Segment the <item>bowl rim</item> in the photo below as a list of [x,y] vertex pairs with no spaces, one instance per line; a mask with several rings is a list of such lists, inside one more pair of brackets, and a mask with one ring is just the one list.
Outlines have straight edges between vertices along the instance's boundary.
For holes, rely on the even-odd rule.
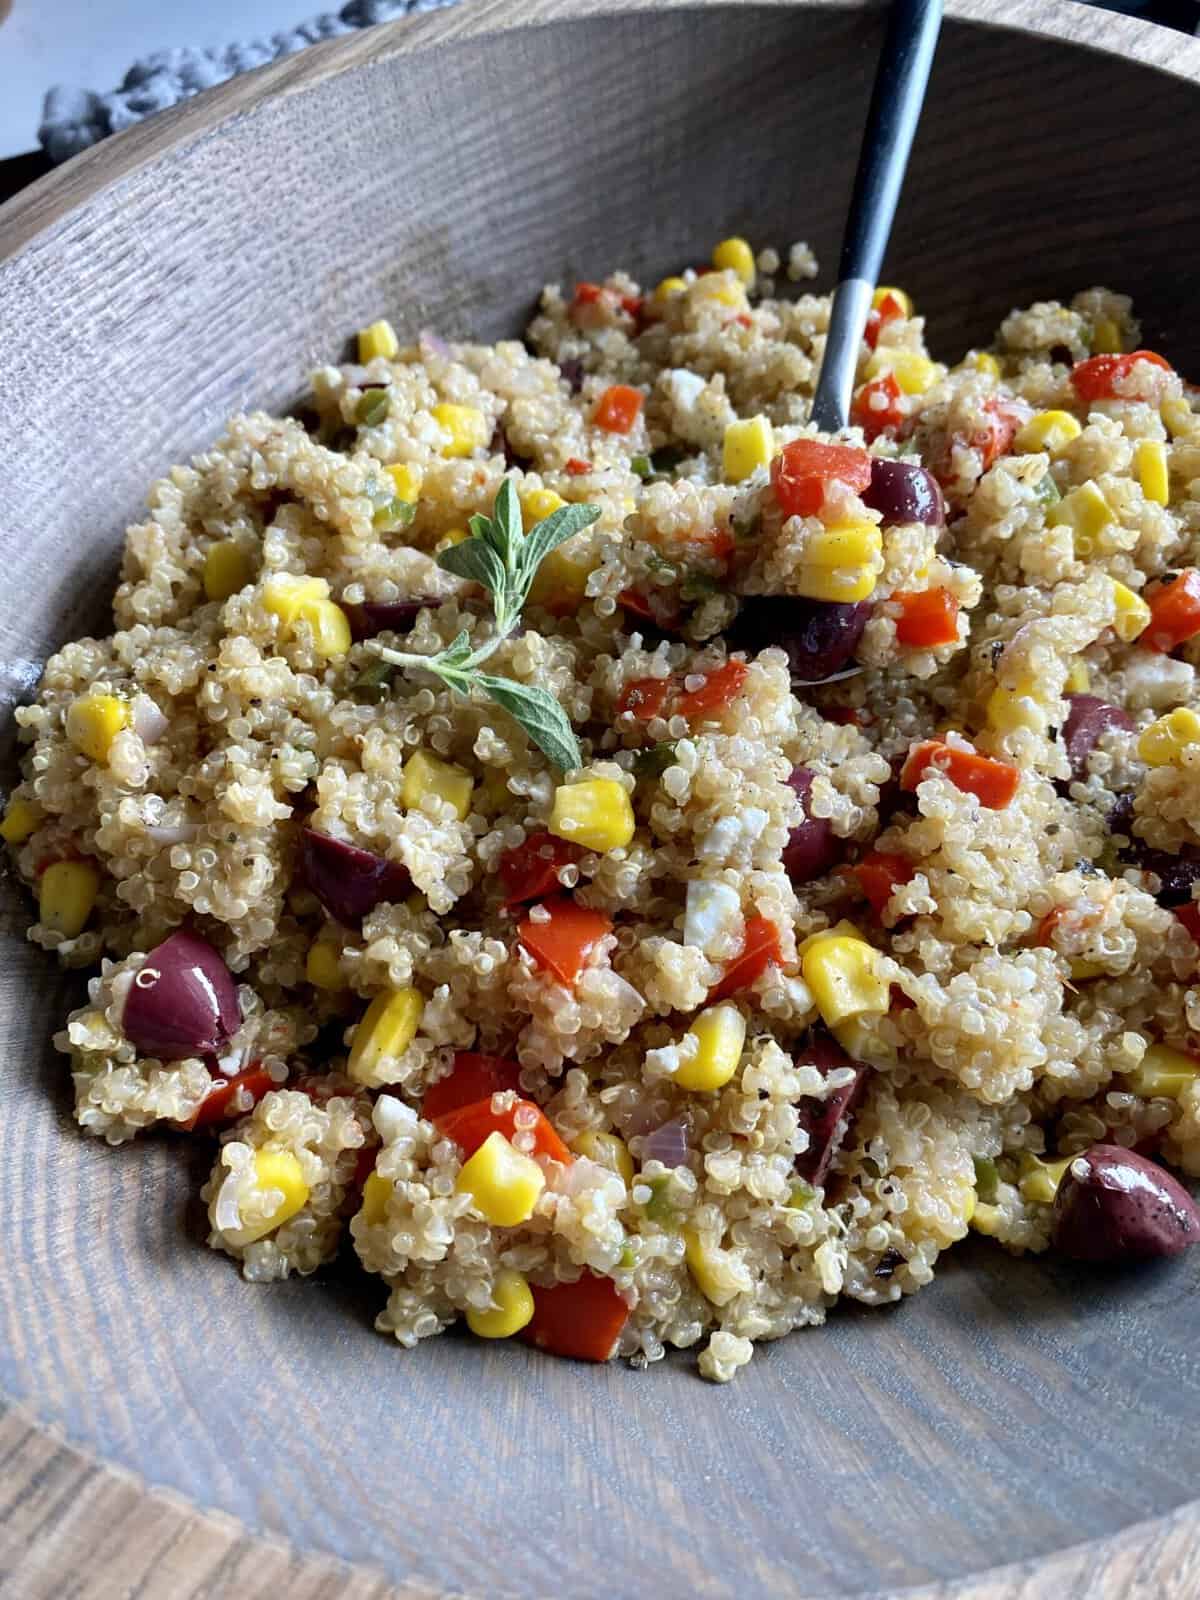
[[[103,1539],[115,1592],[140,1574],[137,1592],[158,1595],[153,1572],[169,1548],[173,1600],[214,1593],[209,1584],[238,1568],[242,1584],[252,1568],[258,1575],[246,1600],[275,1593],[277,1582],[319,1581],[322,1600],[417,1599],[416,1588],[389,1586],[377,1571],[247,1529],[231,1517],[140,1479],[68,1441],[61,1429],[0,1389],[0,1501],[11,1513],[0,1521],[0,1569],[16,1583],[15,1592],[50,1596]],[[788,8],[848,13],[883,10],[884,0],[473,0],[405,17],[310,46],[296,54],[239,75],[82,152],[0,205],[0,268],[47,240],[102,191],[188,145],[205,141],[271,99],[308,92],[332,77],[436,48],[548,25],[641,13]],[[892,1591],[887,1600],[1050,1600],[1087,1579],[1089,1592],[1157,1600],[1186,1595],[1189,1574],[1200,1593],[1200,1498],[1163,1515],[1131,1523],[1115,1534],[1066,1546],[1034,1560],[991,1567],[955,1580]],[[1019,32],[1130,60],[1200,87],[1200,39],[1117,12],[1100,12],[1075,0],[945,0],[946,19],[1007,32]],[[154,1537],[131,1527],[114,1543],[123,1516],[144,1518],[153,1506]],[[52,1550],[41,1544],[48,1521],[54,1525]],[[38,1504],[48,1487],[53,1508]],[[120,1495],[132,1503],[123,1509],[113,1503]]]

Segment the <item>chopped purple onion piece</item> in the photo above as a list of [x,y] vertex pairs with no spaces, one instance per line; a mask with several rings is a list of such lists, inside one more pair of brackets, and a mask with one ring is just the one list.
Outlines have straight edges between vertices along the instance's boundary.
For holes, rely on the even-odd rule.
[[643,1163],[653,1160],[661,1162],[664,1167],[673,1168],[686,1164],[689,1152],[690,1123],[686,1117],[676,1117],[645,1135],[642,1140],[641,1157]]
[[861,496],[865,504],[881,513],[885,524],[920,523],[927,526],[942,527],[945,521],[944,501],[940,487],[931,473],[917,463],[873,457],[871,465],[871,483]]
[[837,838],[828,819],[811,816],[808,803],[814,775],[809,769],[799,765],[793,769],[787,781],[800,800],[805,812],[805,819],[791,830],[782,854],[782,863],[793,886],[804,884],[822,876],[841,861],[843,854],[842,841]]
[[331,917],[347,926],[356,926],[381,902],[399,900],[410,891],[411,883],[407,870],[398,863],[310,828],[304,828],[301,837],[300,867],[303,880]]
[[852,1067],[856,1074],[853,1082],[833,1092],[824,1100],[805,1098],[798,1104],[800,1123],[809,1136],[809,1147],[795,1158],[796,1174],[815,1187],[822,1186],[830,1164],[840,1146],[864,1091],[869,1071],[868,1066],[849,1057],[831,1037],[817,1033],[795,1058],[796,1066],[814,1065],[824,1077],[837,1068]]
[[422,357],[435,356],[442,358],[448,358],[451,353],[450,347],[446,340],[431,330],[423,329],[418,332],[418,346]]
[[208,941],[182,928],[150,952],[129,988],[122,1016],[123,1032],[140,1054],[168,1062],[217,1053],[241,1023],[241,1016],[235,981],[219,952]]

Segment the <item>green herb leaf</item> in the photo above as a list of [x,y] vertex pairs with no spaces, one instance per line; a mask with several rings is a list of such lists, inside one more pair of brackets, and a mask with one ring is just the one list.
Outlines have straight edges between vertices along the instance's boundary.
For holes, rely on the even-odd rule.
[[511,478],[505,478],[502,482],[495,501],[490,526],[489,540],[509,574],[516,574],[524,540],[522,513],[514,484]]
[[491,519],[482,514],[475,513],[468,520],[468,526],[473,536],[491,545],[491,536],[492,523]]
[[717,578],[699,571],[692,571],[685,575],[684,580],[680,587],[680,598],[686,602],[695,602],[723,592],[724,586]]
[[665,741],[638,752],[634,760],[633,771],[638,778],[659,778],[676,760],[676,747],[673,742]]
[[518,580],[522,604],[537,570],[545,556],[564,542],[595,522],[600,517],[600,508],[582,504],[571,504],[560,507],[538,523],[525,537],[520,554]]
[[499,555],[488,542],[479,538],[472,538],[450,547],[440,553],[437,558],[439,566],[457,576],[481,583],[494,597],[501,598],[507,584],[507,575]]
[[357,703],[370,704],[380,703],[390,697],[391,681],[394,669],[392,664],[382,659],[377,659],[368,665],[350,685],[350,695]]
[[474,680],[494,701],[508,711],[555,766],[565,772],[582,766],[582,758],[571,724],[558,700],[546,690],[518,682],[512,679],[486,674],[476,674]]

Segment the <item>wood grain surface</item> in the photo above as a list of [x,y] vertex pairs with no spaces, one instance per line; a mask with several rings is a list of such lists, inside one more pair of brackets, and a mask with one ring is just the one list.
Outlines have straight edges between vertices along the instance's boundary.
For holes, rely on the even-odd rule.
[[[109,1152],[73,1133],[63,1066],[48,1042],[71,1000],[71,985],[20,939],[29,911],[8,882],[0,902],[0,1593],[21,1600],[309,1596],[313,1599],[704,1596],[704,1600],[907,1594],[914,1600],[1195,1600],[1200,1594],[1199,1440],[1195,1310],[1200,1262],[1113,1282],[971,1245],[951,1256],[935,1287],[894,1312],[837,1315],[825,1330],[768,1347],[728,1390],[701,1385],[685,1357],[646,1373],[576,1367],[450,1335],[406,1355],[372,1332],[379,1285],[348,1272],[256,1290],[201,1245],[196,1193],[209,1156],[180,1138]],[[234,409],[288,404],[354,327],[385,311],[400,325],[489,337],[517,330],[543,279],[593,276],[620,262],[648,279],[699,256],[732,228],[781,245],[805,236],[832,267],[881,25],[876,6],[706,0],[493,0],[355,35],[238,80],[89,153],[0,209],[1,695],[8,706],[27,692],[48,649],[80,629],[103,628],[121,533],[157,472],[211,440]],[[888,269],[925,307],[939,351],[984,338],[1013,303],[1102,281],[1136,294],[1152,341],[1190,371],[1200,370],[1200,223],[1191,194],[1200,137],[1200,44],[1056,0],[953,0]]]

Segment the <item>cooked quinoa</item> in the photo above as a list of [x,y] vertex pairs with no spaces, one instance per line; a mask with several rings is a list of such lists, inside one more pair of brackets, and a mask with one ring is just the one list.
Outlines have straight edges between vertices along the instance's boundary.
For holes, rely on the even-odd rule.
[[[484,1337],[517,1333],[559,1353],[654,1362],[670,1347],[697,1347],[703,1375],[727,1381],[761,1341],[821,1322],[840,1296],[883,1305],[930,1282],[940,1254],[975,1229],[1014,1251],[1046,1249],[1063,1164],[1101,1140],[1151,1153],[1200,1175],[1200,689],[1200,418],[1179,375],[1139,345],[1129,300],[1100,288],[1010,314],[990,350],[936,364],[906,295],[880,289],[863,346],[852,427],[830,442],[806,423],[830,308],[825,295],[771,296],[817,271],[807,245],[757,251],[737,241],[650,292],[619,271],[600,285],[547,286],[524,343],[401,345],[383,321],[360,334],[359,363],[321,368],[297,417],[237,416],[215,446],[153,485],[147,518],[128,531],[111,636],[72,641],[48,661],[36,702],[18,711],[25,752],[1,831],[40,909],[28,936],[70,966],[99,968],[56,1043],[70,1058],[80,1127],[115,1146],[156,1126],[214,1140],[209,1242],[257,1282],[310,1273],[346,1250],[381,1279],[378,1327],[406,1347],[464,1317]],[[492,638],[492,598],[438,562],[494,512],[507,478],[529,529],[568,503],[596,507],[595,520],[543,559],[519,622],[487,670],[554,696],[578,739],[580,767],[562,772],[496,700],[376,651],[431,657],[465,631],[473,648]]]

